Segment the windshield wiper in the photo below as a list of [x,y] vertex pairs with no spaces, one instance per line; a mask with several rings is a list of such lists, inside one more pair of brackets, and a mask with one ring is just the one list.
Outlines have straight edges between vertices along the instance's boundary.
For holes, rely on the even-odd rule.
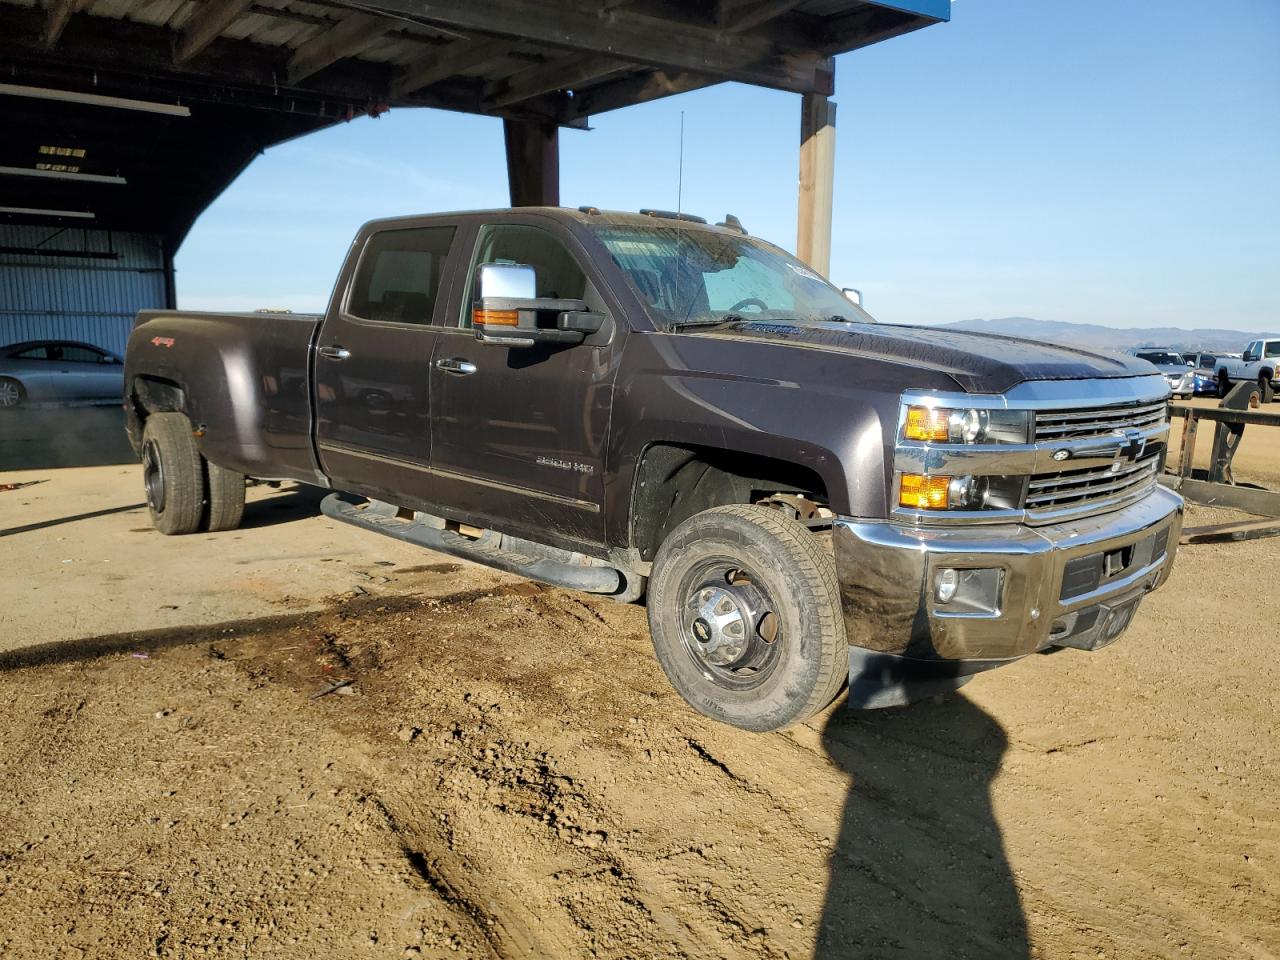
[[733,323],[747,322],[751,319],[737,314],[727,314],[720,318],[691,319],[673,322],[667,328],[673,332],[691,328],[706,328],[717,327]]

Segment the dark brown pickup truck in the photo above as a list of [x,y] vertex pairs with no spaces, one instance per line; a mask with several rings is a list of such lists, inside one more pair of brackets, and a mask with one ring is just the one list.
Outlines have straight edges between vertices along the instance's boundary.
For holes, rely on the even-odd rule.
[[533,208],[379,220],[358,232],[325,315],[142,313],[126,351],[126,407],[155,525],[167,534],[232,528],[241,518],[246,477],[295,480],[332,489],[324,513],[356,526],[559,585],[632,602],[645,595],[656,655],[674,685],[696,710],[750,730],[773,730],[823,710],[848,683],[850,705],[894,706],[962,683],[975,673],[1056,646],[1097,649],[1123,632],[1143,596],[1166,579],[1179,538],[1182,500],[1156,483],[1166,452],[1168,383],[1145,362],[1009,338],[878,324],[834,287],[780,249],[746,235],[734,219],[715,227],[686,215]]

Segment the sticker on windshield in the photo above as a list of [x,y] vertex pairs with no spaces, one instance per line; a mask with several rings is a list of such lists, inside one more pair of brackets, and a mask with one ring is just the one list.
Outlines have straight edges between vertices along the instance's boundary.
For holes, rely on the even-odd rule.
[[822,278],[812,271],[796,263],[786,262],[786,267],[800,276],[813,281],[822,282]]

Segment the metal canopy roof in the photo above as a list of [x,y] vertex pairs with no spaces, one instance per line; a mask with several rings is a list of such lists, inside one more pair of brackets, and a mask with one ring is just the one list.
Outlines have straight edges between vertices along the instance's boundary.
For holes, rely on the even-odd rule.
[[[830,94],[835,77],[832,56],[948,19],[950,0],[555,0],[49,0],[0,0],[0,219],[156,231],[176,246],[197,216],[254,156],[268,146],[330,124],[396,107],[425,106],[581,127],[590,115],[729,80],[805,93]],[[124,98],[143,103],[89,102],[95,98]]]

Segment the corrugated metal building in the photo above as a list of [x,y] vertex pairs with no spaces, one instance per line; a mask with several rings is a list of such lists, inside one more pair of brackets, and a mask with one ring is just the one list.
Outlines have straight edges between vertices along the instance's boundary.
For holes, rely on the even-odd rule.
[[140,233],[122,233],[79,227],[0,224],[0,345],[34,339],[70,339],[89,343],[122,355],[135,314],[141,309],[162,308],[170,304],[172,286],[160,235]]

